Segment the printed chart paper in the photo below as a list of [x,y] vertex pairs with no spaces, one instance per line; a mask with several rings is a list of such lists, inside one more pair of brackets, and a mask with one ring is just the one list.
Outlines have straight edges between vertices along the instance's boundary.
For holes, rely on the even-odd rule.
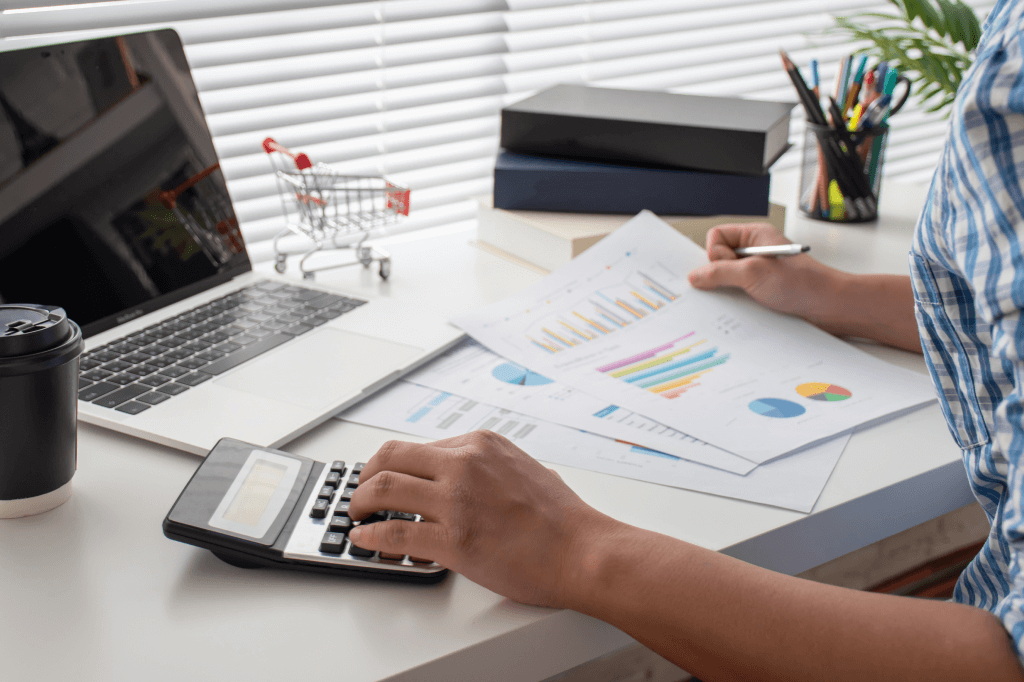
[[536,418],[652,449],[684,459],[739,474],[744,474],[756,467],[756,463],[697,440],[687,435],[608,402],[573,389],[504,359],[472,340],[467,340],[406,378],[409,382],[473,399]]
[[738,475],[530,417],[445,392],[437,391],[402,380],[339,416],[342,420],[437,440],[452,437],[480,429],[488,429],[503,435],[532,456],[540,460],[603,473],[785,508],[807,513],[811,511],[849,440],[849,433],[758,467],[747,475]]
[[538,373],[755,462],[760,463],[879,418],[935,399],[928,377],[881,361],[796,318],[765,309],[745,296],[727,292],[702,292],[689,287],[686,273],[707,261],[704,251],[646,210],[566,265],[520,293],[452,321],[492,351]]

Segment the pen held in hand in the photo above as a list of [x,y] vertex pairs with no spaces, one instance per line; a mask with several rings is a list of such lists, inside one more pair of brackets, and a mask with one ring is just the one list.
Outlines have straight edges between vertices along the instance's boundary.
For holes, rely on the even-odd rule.
[[798,244],[786,244],[782,245],[743,247],[735,249],[734,253],[739,257],[761,256],[772,257],[793,256],[810,251],[810,245]]

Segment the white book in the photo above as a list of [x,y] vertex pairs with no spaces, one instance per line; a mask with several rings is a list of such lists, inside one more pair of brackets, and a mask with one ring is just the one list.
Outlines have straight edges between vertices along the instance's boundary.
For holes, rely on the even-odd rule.
[[[618,214],[590,214],[496,209],[492,207],[490,197],[479,197],[478,202],[478,240],[488,246],[548,271],[553,271],[592,246],[634,216]],[[713,226],[729,223],[769,222],[781,231],[784,227],[785,207],[771,203],[769,216],[728,215],[708,216],[659,216],[668,224],[703,247],[707,234]]]

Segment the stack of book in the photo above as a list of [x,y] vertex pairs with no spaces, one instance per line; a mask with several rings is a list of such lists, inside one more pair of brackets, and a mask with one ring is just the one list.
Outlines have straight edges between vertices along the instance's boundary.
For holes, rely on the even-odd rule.
[[[493,208],[511,212],[523,211],[632,216],[645,208],[663,216],[718,217],[718,223],[742,220],[769,220],[772,210],[768,201],[771,165],[787,150],[791,104],[739,99],[600,88],[576,85],[559,85],[502,109],[501,138],[494,179]],[[481,213],[481,240],[535,263],[536,259],[521,253],[505,238],[482,226],[497,223]],[[706,232],[705,220],[694,223],[693,230]],[[542,252],[536,245],[526,245],[525,252]],[[590,221],[611,224],[607,219]],[[536,263],[551,270],[551,264]]]

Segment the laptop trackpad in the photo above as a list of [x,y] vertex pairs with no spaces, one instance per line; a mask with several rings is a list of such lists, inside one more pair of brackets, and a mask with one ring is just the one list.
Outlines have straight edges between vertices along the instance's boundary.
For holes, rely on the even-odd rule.
[[306,334],[267,355],[253,359],[231,374],[215,380],[218,384],[255,395],[314,409],[327,407],[400,369],[423,353],[422,349],[381,339],[329,328],[322,328]]

